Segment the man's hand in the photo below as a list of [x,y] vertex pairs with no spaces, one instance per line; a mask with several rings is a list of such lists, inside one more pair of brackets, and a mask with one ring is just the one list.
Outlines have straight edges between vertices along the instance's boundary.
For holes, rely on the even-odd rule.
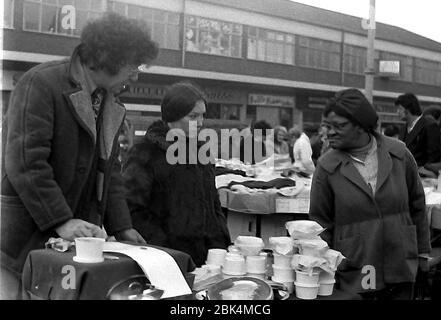
[[134,229],[127,229],[116,233],[115,236],[116,240],[121,241],[126,241],[133,242],[139,244],[147,244],[146,242],[140,234]]
[[106,238],[106,234],[101,228],[96,225],[90,223],[83,220],[77,219],[70,219],[55,229],[56,233],[62,238],[66,240],[73,241],[78,237],[89,237]]
[[419,266],[419,270],[422,272],[429,272],[429,254],[420,254],[418,258]]

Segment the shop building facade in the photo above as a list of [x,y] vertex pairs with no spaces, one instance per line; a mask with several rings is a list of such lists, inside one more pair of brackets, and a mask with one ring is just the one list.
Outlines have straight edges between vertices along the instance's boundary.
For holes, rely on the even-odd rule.
[[[79,36],[86,21],[100,16],[107,11],[115,11],[132,18],[142,19],[149,25],[154,40],[158,42],[160,49],[159,57],[121,97],[128,111],[128,118],[133,124],[137,135],[143,135],[148,125],[160,116],[160,102],[168,85],[181,80],[192,80],[207,92],[208,105],[206,117],[208,126],[221,127],[245,127],[253,121],[265,120],[273,126],[280,124],[289,127],[298,124],[309,130],[316,129],[321,120],[321,115],[326,102],[336,91],[350,87],[363,89],[367,50],[367,30],[363,29],[361,19],[285,0],[224,0],[117,0],[5,0],[2,101],[5,112],[9,96],[21,74],[36,64],[68,56],[79,42]],[[374,86],[374,103],[383,125],[400,122],[393,102],[397,96],[405,92],[414,92],[419,98],[423,107],[441,104],[441,44],[399,28],[379,23],[376,27],[376,55],[377,75]],[[74,17],[74,29],[70,23]]]

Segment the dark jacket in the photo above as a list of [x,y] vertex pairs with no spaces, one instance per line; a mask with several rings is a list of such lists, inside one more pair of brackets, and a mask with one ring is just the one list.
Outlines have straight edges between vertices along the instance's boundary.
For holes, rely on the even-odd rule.
[[100,138],[96,136],[96,127],[90,94],[86,90],[84,75],[76,51],[71,59],[55,62],[44,63],[33,68],[22,77],[12,94],[3,132],[1,232],[1,256],[2,266],[20,273],[28,252],[33,249],[44,248],[44,244],[50,236],[56,236],[53,228],[74,217],[85,218],[79,210],[79,201],[90,173],[95,152],[97,139],[101,139],[103,147],[99,151],[100,157],[104,159],[104,176],[97,184],[96,192],[102,197],[102,205],[98,212],[91,215],[88,221],[101,226],[103,222],[108,235],[131,227],[130,214],[124,198],[122,183],[117,159],[118,145],[118,133],[125,117],[125,108],[108,94],[103,111],[103,123]]
[[400,138],[406,145],[414,157],[419,167],[427,164],[440,162],[441,155],[440,132],[439,127],[434,118],[429,116],[422,116],[415,125],[410,134],[405,127]]
[[330,150],[318,160],[318,164],[311,187],[310,217],[326,229],[322,236],[328,243],[330,247],[341,252],[347,258],[342,263],[336,277],[342,289],[353,292],[363,292],[362,280],[367,274],[365,266],[375,267],[376,288],[381,289],[387,284],[415,281],[418,264],[418,254],[430,252],[429,228],[425,205],[425,196],[414,159],[402,142],[380,135],[376,135],[378,148],[378,167],[377,190],[374,195],[359,173],[346,153],[338,150]]
[[191,255],[197,266],[204,265],[208,249],[213,248],[226,248],[231,243],[225,217],[221,211],[220,203],[215,185],[215,173],[213,165],[191,164],[178,164],[172,165],[167,162],[166,152],[171,143],[167,142],[165,138],[169,129],[161,120],[152,124],[148,130],[142,142],[134,146],[129,153],[127,164],[123,171],[123,175],[127,192],[127,201],[132,215],[133,225],[149,244],[167,247],[185,252]]

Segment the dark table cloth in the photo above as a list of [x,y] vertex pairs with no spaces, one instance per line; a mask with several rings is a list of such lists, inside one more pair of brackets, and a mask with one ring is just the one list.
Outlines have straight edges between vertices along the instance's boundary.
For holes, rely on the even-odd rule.
[[[79,263],[72,260],[76,250],[72,250],[63,253],[55,251],[51,249],[43,249],[31,251],[26,260],[22,276],[23,297],[25,299],[62,300],[100,300],[105,299],[108,292],[111,287],[118,282],[134,275],[144,275],[143,271],[135,261],[124,255],[110,252],[104,254],[120,257],[116,260],[105,259],[104,262],[91,264]],[[169,253],[174,258],[191,288],[191,276],[187,273],[194,270],[195,266],[190,256],[183,252],[170,249],[151,246]]]

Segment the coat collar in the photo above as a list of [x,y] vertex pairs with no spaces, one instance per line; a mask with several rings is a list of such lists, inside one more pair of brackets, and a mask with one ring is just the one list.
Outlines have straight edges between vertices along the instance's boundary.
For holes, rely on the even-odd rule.
[[107,93],[103,111],[103,122],[102,131],[103,133],[101,137],[97,137],[95,115],[92,107],[91,94],[88,89],[88,85],[78,53],[78,46],[72,55],[68,71],[70,80],[75,87],[71,90],[64,92],[72,108],[77,119],[81,125],[89,134],[93,139],[95,145],[100,138],[102,148],[101,153],[105,160],[109,158],[112,150],[115,138],[119,131],[125,116],[125,110],[124,106],[120,104],[115,96]]
[[[404,159],[406,150],[403,143],[394,139],[375,133],[373,134],[377,141],[378,167],[377,190],[379,190],[390,174],[392,169],[392,157],[395,157],[399,159]],[[353,164],[348,154],[339,150],[332,150],[325,154],[320,160],[320,165],[328,172],[332,174],[340,167],[341,173],[365,192],[372,196],[372,192],[367,185]]]
[[410,132],[405,134],[405,138],[404,142],[408,145],[419,135],[420,131],[424,128],[425,124],[425,118],[423,115],[416,123]]

